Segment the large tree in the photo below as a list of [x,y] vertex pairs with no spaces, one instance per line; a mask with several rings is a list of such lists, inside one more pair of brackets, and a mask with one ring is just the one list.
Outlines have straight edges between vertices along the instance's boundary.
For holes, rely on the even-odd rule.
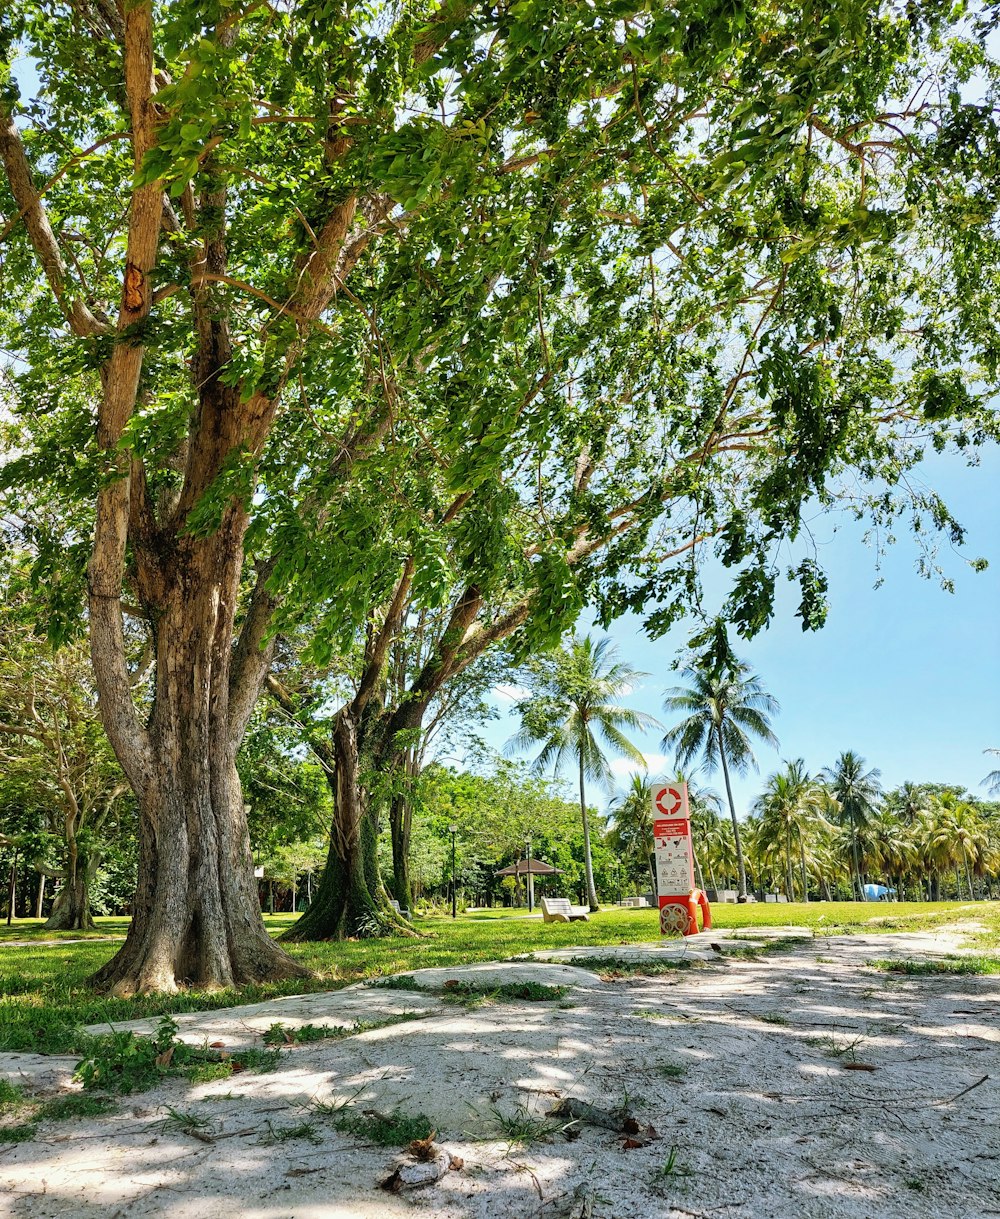
[[[337,871],[385,908],[379,880],[357,862],[372,819],[358,776],[398,768],[433,698],[480,653],[517,633],[525,650],[554,640],[590,595],[606,615],[656,602],[650,627],[661,630],[695,598],[696,566],[671,566],[715,534],[738,579],[731,615],[749,632],[769,616],[775,548],[798,529],[801,504],[851,488],[851,506],[891,520],[911,498],[904,474],[928,445],[981,440],[992,426],[984,405],[997,377],[994,76],[972,13],[952,32],[943,6],[903,15],[887,4],[849,0],[813,7],[693,2],[661,12],[643,3],[365,6],[306,0],[279,4],[12,0],[0,14],[0,42],[8,62],[19,47],[28,69],[0,81],[3,341],[22,360],[12,392],[26,431],[6,483],[45,492],[61,517],[47,532],[38,574],[54,574],[56,625],[85,585],[91,650],[108,735],[141,806],[140,884],[129,940],[96,981],[122,991],[238,982],[300,969],[266,935],[256,907],[235,754],[268,665],[272,632],[320,609],[315,652],[366,638],[358,684],[335,725]],[[384,697],[388,649],[412,600],[451,610],[424,663],[396,702]],[[136,707],[125,657],[123,613],[147,630],[156,650],[150,717]],[[808,554],[797,567],[807,625],[823,619],[823,577]],[[944,529],[953,522],[933,495],[915,504]]]

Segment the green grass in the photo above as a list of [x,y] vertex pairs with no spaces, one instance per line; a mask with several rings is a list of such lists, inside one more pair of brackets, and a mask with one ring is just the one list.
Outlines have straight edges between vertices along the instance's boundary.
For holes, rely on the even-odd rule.
[[339,1132],[353,1135],[380,1146],[404,1146],[416,1140],[425,1140],[432,1134],[433,1128],[429,1119],[424,1114],[406,1115],[397,1110],[389,1114],[349,1109],[341,1109],[335,1118],[334,1125]]
[[915,976],[964,975],[981,975],[1000,974],[1000,956],[961,956],[949,955],[941,958],[916,960],[912,959],[875,959],[865,962],[868,966],[886,972]]
[[[588,923],[543,924],[540,918],[526,919],[521,911],[497,911],[417,920],[423,939],[400,937],[342,943],[291,944],[288,950],[317,974],[311,978],[211,992],[188,991],[178,994],[117,999],[96,995],[85,987],[85,980],[117,951],[116,943],[90,942],[37,947],[35,941],[53,938],[36,920],[18,920],[0,932],[0,1049],[61,1053],[82,1052],[86,1044],[80,1026],[252,1003],[278,996],[336,989],[354,982],[432,967],[450,967],[476,962],[507,959],[534,951],[571,946],[605,948],[659,939],[656,910],[611,908],[594,915]],[[949,925],[960,917],[985,923],[984,948],[1000,941],[1000,903],[842,903],[717,905],[713,911],[716,928],[807,926],[822,935],[864,930],[917,930]],[[124,935],[128,921],[120,918],[99,918],[93,936]],[[276,935],[291,925],[296,916],[285,914],[266,917],[268,928]],[[29,947],[4,947],[4,940],[33,940]],[[608,962],[608,967],[627,972],[628,964]]]

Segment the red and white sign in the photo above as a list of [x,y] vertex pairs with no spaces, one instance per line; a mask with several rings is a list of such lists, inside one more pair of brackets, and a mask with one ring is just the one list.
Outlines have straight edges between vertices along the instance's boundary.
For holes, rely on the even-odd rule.
[[662,784],[654,785],[651,790],[653,817],[664,816],[671,817],[679,815],[688,818],[687,790],[686,782],[674,785],[666,785]]
[[655,784],[650,790],[653,819],[655,865],[661,934],[694,934],[698,931],[694,905],[701,903],[706,930],[711,924],[707,900],[695,887],[693,853],[686,782],[673,784]]

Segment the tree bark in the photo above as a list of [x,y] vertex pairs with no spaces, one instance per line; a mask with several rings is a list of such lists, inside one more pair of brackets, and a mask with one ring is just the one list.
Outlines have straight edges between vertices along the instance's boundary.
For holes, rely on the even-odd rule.
[[581,751],[579,759],[579,782],[580,804],[583,834],[586,888],[590,911],[595,913],[600,909],[594,883],[589,821],[585,796],[585,784],[584,759]]
[[396,913],[390,904],[379,874],[377,859],[377,834],[371,803],[360,779],[361,762],[360,729],[351,708],[347,707],[338,712],[331,735],[333,761],[326,771],[334,796],[334,811],[327,862],[309,908],[281,938],[288,941],[368,938],[407,930],[407,925]]
[[70,840],[67,872],[62,884],[55,896],[50,914],[43,927],[48,930],[93,930],[95,925],[90,906],[89,888],[96,876],[100,862],[100,855],[81,857],[75,838]]
[[720,725],[717,730],[717,737],[719,745],[720,755],[734,835],[738,869],[738,879],[739,885],[738,900],[743,902],[747,901],[747,885],[745,864],[734,800],[732,792],[723,739]]
[[94,986],[121,994],[176,990],[179,985],[216,988],[309,974],[270,938],[263,923],[254,876],[247,824],[235,759],[242,732],[232,730],[229,709],[230,662],[246,514],[240,508],[229,509],[220,529],[207,539],[179,538],[161,568],[152,555],[139,551],[140,589],[145,603],[156,608],[156,687],[148,731],[143,734],[145,769],[137,775],[137,758],[126,750],[122,761],[135,786],[140,809],[139,870],[133,917],[126,941],[119,953],[90,979]]
[[410,849],[412,825],[412,804],[406,795],[397,795],[393,797],[390,812],[390,827],[393,863],[393,893],[401,908],[405,910],[412,910],[413,904],[410,871]]
[[35,915],[35,919],[41,919],[43,906],[46,878],[45,873],[39,873],[39,879],[36,900]]

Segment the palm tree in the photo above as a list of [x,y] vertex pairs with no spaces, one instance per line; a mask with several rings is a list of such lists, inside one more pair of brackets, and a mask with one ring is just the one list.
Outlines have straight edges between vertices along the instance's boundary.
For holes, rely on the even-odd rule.
[[866,900],[858,855],[858,831],[875,815],[882,791],[879,781],[880,771],[874,768],[865,772],[865,759],[849,750],[842,753],[833,767],[825,768],[823,774],[840,806],[842,818],[846,820],[851,830],[851,845],[854,868],[854,879],[861,902]]
[[536,666],[534,694],[517,705],[523,726],[507,746],[510,752],[527,749],[540,742],[542,747],[532,766],[539,773],[551,766],[555,772],[572,757],[578,770],[587,893],[591,911],[599,910],[594,881],[585,781],[589,777],[610,788],[614,777],[597,737],[614,753],[645,766],[643,755],[622,730],[638,731],[662,727],[653,716],[618,704],[644,674],[615,659],[616,650],[607,637],[595,643],[589,635],[583,638],[575,637],[567,645]]
[[721,766],[725,783],[735,840],[739,883],[739,901],[747,901],[746,870],[729,773],[730,764],[740,775],[757,768],[751,742],[754,736],[776,747],[778,741],[771,728],[770,718],[780,710],[777,700],[764,691],[759,679],[744,662],[734,660],[728,668],[721,671],[702,666],[688,667],[682,674],[691,684],[687,687],[676,687],[665,692],[664,707],[666,711],[686,713],[686,717],[664,735],[662,747],[674,749],[679,764],[684,768],[700,754],[702,767],[710,774]]
[[759,841],[762,848],[784,846],[786,873],[786,890],[789,901],[795,901],[792,877],[792,838],[798,841],[803,901],[808,901],[808,883],[805,842],[806,832],[816,827],[821,819],[819,810],[820,800],[818,783],[806,772],[803,758],[785,764],[785,770],[769,775],[765,792],[754,802],[754,810],[760,819]]
[[634,773],[630,776],[628,788],[611,803],[609,810],[614,818],[614,828],[611,834],[612,845],[621,857],[632,856],[635,865],[640,861],[648,870],[654,895],[656,891],[656,881],[652,858],[653,843],[651,802],[647,774]]
[[[1000,795],[1000,769],[990,772],[982,781],[982,785],[985,785],[990,793],[994,795]],[[984,753],[996,756],[1000,756],[1000,749],[992,748],[987,748]]]

